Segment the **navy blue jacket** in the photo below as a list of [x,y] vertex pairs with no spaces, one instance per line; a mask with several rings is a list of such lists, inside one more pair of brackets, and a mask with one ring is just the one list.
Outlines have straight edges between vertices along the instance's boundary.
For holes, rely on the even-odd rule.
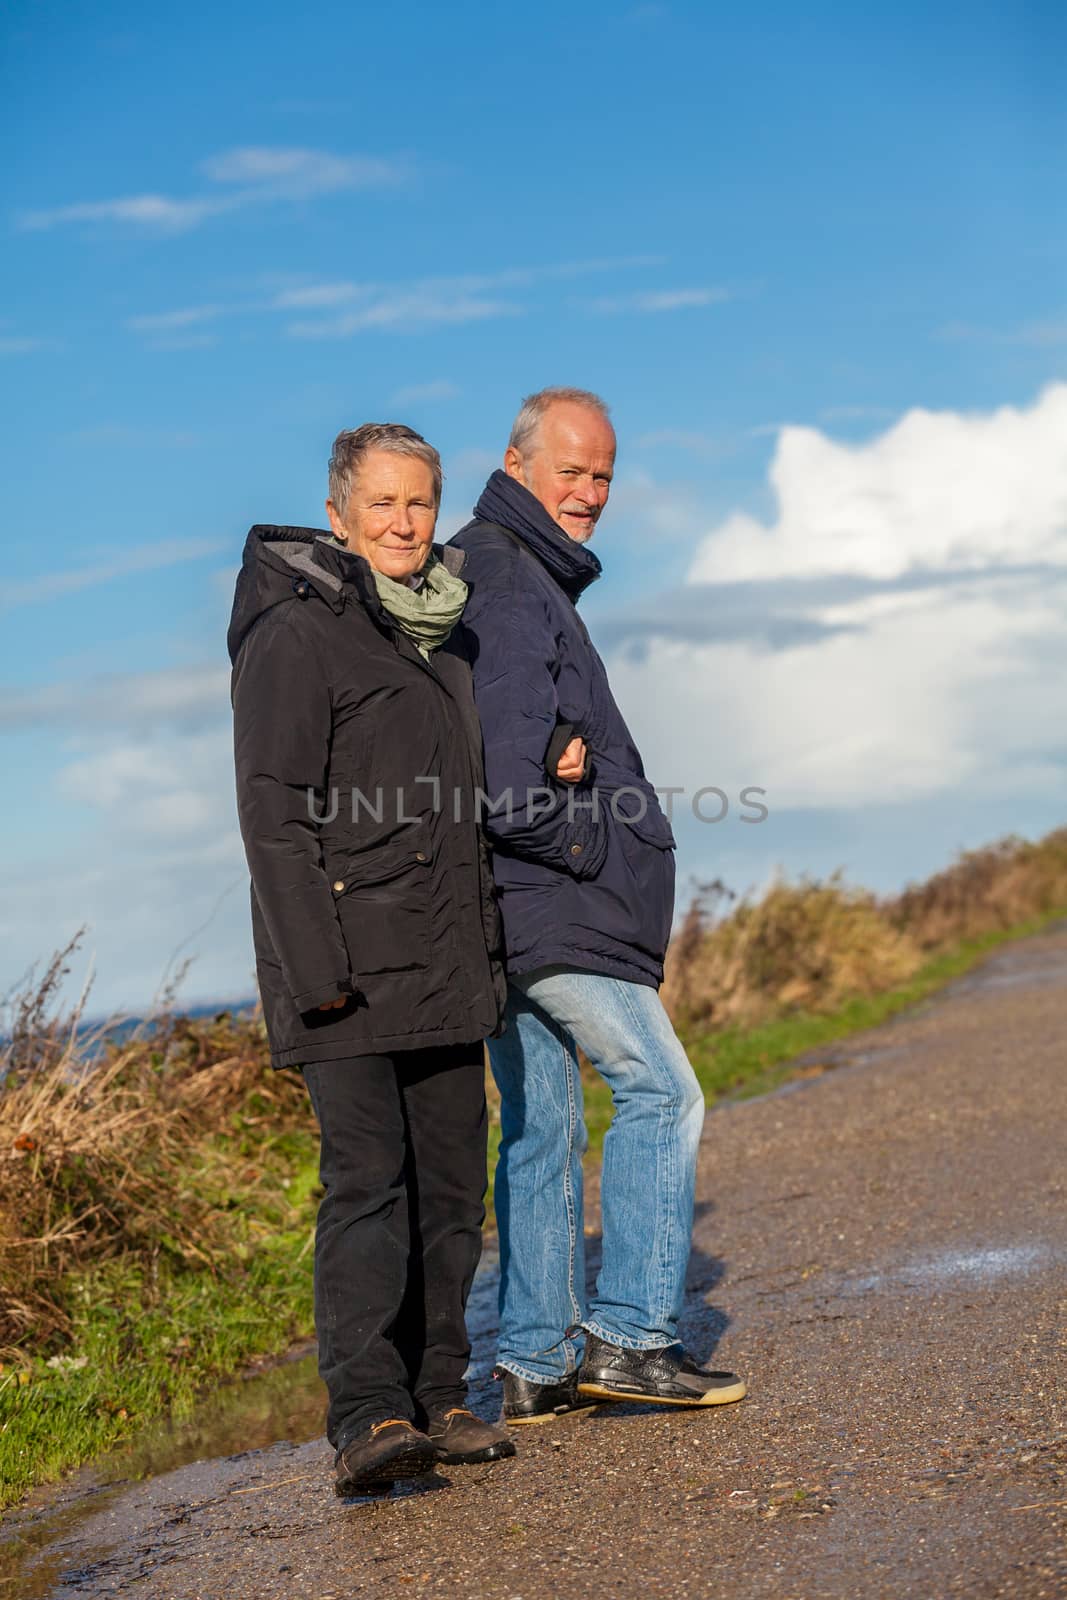
[[[463,621],[474,669],[475,696],[483,730],[487,793],[495,805],[486,818],[504,924],[509,972],[513,977],[554,963],[659,986],[674,906],[674,838],[609,685],[606,670],[576,609],[576,600],[602,569],[594,552],[567,537],[527,488],[498,471],[492,475],[469,523],[451,541],[467,554],[463,575],[471,590]],[[590,769],[577,787],[550,777],[570,736],[581,735],[591,754]]]

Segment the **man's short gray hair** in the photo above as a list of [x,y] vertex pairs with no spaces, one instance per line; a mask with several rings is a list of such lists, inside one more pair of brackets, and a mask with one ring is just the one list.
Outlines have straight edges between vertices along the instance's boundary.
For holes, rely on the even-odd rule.
[[580,405],[599,413],[605,421],[610,422],[610,411],[605,401],[593,392],[573,387],[549,387],[530,395],[523,400],[514,422],[509,440],[509,448],[513,448],[525,456],[533,445],[544,417],[551,406],[557,403],[568,403]]
[[328,469],[329,496],[340,515],[345,514],[361,460],[369,451],[378,450],[414,457],[425,462],[432,471],[435,505],[440,506],[443,478],[440,453],[411,428],[399,423],[368,423],[352,430],[343,430],[334,441]]

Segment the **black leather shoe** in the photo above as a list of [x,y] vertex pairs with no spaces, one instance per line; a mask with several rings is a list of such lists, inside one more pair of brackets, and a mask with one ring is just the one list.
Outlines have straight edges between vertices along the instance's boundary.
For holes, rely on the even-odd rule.
[[652,1350],[629,1350],[612,1344],[592,1334],[587,1334],[583,1360],[577,1374],[577,1387],[580,1395],[601,1400],[636,1400],[672,1406],[709,1406],[740,1401],[747,1392],[745,1383],[732,1373],[708,1371],[696,1365],[679,1344]]
[[594,1402],[583,1400],[576,1390],[577,1374],[572,1372],[558,1382],[541,1384],[526,1379],[500,1368],[494,1370],[494,1377],[504,1380],[502,1420],[510,1426],[546,1423],[572,1412],[590,1409]]
[[426,1430],[427,1435],[436,1448],[438,1460],[446,1464],[476,1464],[515,1456],[516,1450],[504,1427],[485,1422],[466,1408],[454,1407],[444,1412],[430,1415]]
[[335,1491],[340,1496],[351,1496],[377,1486],[403,1479],[420,1477],[433,1472],[439,1458],[436,1446],[405,1419],[388,1419],[375,1424],[365,1433],[350,1442],[336,1457]]

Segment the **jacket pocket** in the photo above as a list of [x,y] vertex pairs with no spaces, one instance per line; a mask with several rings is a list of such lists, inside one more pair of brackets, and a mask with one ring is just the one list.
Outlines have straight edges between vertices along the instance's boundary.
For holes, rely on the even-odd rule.
[[403,829],[385,842],[362,850],[335,843],[327,850],[325,863],[354,979],[357,988],[362,975],[425,970],[430,964],[431,887],[433,866],[433,848],[428,824],[424,820]]
[[612,797],[613,814],[620,828],[630,832],[643,843],[664,850],[675,849],[676,842],[669,822],[664,814],[654,791],[649,792],[635,784],[631,787],[619,788]]
[[673,922],[675,886],[674,835],[654,793],[648,799],[647,806],[640,805],[636,787],[629,792],[616,795],[617,820],[615,826],[630,879],[626,891],[626,899],[632,909],[632,928],[627,941],[657,962],[663,961]]

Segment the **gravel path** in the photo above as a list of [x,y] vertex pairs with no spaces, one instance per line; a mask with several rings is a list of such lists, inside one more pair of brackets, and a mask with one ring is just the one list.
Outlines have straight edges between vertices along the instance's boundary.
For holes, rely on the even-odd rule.
[[[830,1597],[1067,1596],[1067,1436],[1065,1358],[1067,1259],[1067,930],[1003,949],[981,970],[917,1013],[811,1061],[812,1076],[770,1097],[715,1111],[707,1120],[685,1335],[694,1350],[746,1375],[752,1392],[744,1404],[705,1413],[614,1407],[517,1435],[519,1457],[491,1467],[449,1470],[438,1486],[345,1505],[333,1498],[329,1454],[322,1442],[277,1445],[184,1468],[32,1515],[44,1540],[33,1570],[0,1583],[0,1597],[134,1595],[160,1600],[348,1600],[424,1593],[487,1600],[634,1600],[645,1596],[796,1600]],[[477,1404],[491,1415],[499,1400],[487,1377],[493,1330],[485,1325],[476,1340]]]

